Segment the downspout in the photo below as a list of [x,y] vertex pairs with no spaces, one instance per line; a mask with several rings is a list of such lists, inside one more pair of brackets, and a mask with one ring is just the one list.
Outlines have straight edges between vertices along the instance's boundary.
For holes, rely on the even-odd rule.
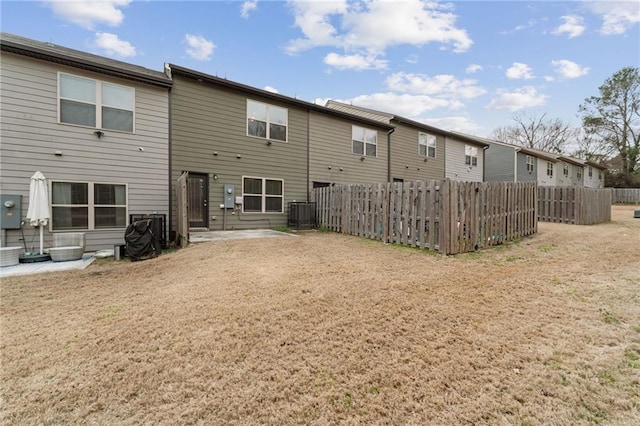
[[[173,212],[172,181],[172,109],[171,105],[172,91],[172,85],[169,89],[168,98],[168,192],[168,226],[169,234],[167,237],[167,241],[171,241],[171,235],[173,224]],[[173,81],[170,67],[165,63],[165,74]],[[176,243],[177,241],[177,232],[176,234]]]
[[484,147],[483,148],[483,164],[482,171],[483,173],[482,178],[482,182],[485,182],[486,180],[486,150],[490,148],[490,146],[488,145]]
[[513,181],[516,182],[517,182],[517,156],[519,151],[520,153],[521,149],[522,148],[515,148],[514,153],[514,176]]
[[391,134],[395,132],[395,127],[394,127],[387,132],[388,144],[388,161],[387,168],[388,166],[387,175],[387,182],[391,182]]
[[306,174],[307,202],[310,202],[310,108],[307,111],[307,143]]

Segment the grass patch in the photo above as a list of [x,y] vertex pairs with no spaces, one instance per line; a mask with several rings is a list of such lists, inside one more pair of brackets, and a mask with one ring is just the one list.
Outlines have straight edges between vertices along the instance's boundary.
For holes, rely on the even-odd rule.
[[599,310],[602,316],[604,322],[608,324],[619,324],[620,321],[610,312],[604,308],[600,308]]
[[286,226],[278,226],[272,228],[274,231],[286,233],[292,233],[296,232],[291,228]]
[[556,245],[552,243],[552,244],[543,245],[539,247],[540,251],[546,253],[554,251],[557,247]]
[[316,229],[317,232],[326,232],[324,233],[332,232],[330,228],[325,226],[321,226]]
[[640,349],[626,349],[624,355],[625,355],[624,360],[624,364],[629,367],[634,368],[640,368]]

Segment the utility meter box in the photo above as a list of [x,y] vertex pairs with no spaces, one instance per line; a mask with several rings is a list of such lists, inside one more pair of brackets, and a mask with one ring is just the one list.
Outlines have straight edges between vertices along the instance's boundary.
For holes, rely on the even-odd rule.
[[12,195],[0,194],[0,201],[1,214],[0,219],[0,229],[21,229],[21,195]]
[[235,196],[235,185],[225,184],[223,190],[224,188],[224,208],[229,208],[233,209],[234,208]]

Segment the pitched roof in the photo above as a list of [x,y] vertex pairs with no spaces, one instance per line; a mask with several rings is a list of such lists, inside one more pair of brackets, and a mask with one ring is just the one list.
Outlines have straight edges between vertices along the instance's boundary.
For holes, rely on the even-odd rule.
[[135,81],[167,88],[172,85],[171,79],[162,72],[152,70],[139,66],[84,52],[60,46],[47,42],[42,42],[9,33],[0,32],[0,48],[2,52],[8,52],[86,70]]
[[471,143],[485,147],[490,145],[483,141],[468,137],[465,135],[449,131],[428,125],[424,123],[416,121],[400,116],[389,113],[343,103],[332,100],[328,100],[326,104],[328,108],[339,110],[356,114],[378,121],[386,122],[390,124],[394,122],[406,124],[433,133],[462,140]]
[[297,106],[301,108],[335,116],[348,120],[376,126],[388,130],[394,129],[394,126],[387,123],[369,119],[358,115],[336,110],[320,105],[264,90],[229,80],[225,78],[217,77],[173,64],[167,64],[167,68],[172,75],[179,75],[196,80],[205,82],[217,86],[222,87],[243,93]]

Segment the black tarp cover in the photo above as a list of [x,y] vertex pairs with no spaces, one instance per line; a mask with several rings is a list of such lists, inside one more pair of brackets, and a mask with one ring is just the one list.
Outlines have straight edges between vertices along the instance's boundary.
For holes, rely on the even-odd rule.
[[154,235],[152,227],[152,219],[139,220],[132,223],[126,228],[125,233],[126,252],[132,261],[144,260],[155,257],[162,253],[159,241],[159,236]]

